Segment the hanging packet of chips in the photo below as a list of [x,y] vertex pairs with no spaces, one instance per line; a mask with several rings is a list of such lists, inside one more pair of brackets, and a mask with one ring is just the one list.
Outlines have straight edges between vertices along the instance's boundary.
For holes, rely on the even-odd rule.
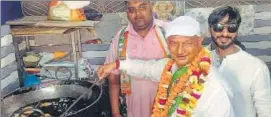
[[86,19],[83,8],[84,7],[90,4],[90,1],[67,1],[51,0],[49,4],[49,8],[48,19],[51,20],[69,21],[82,21],[86,20]]

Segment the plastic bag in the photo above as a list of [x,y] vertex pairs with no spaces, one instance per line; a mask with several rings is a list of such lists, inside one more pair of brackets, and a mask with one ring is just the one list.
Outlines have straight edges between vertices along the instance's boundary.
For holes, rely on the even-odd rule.
[[84,7],[88,5],[89,5],[90,1],[65,1],[51,0],[49,4],[49,8],[48,19],[50,20],[54,20],[71,21],[82,21],[86,20],[86,19],[83,8]]

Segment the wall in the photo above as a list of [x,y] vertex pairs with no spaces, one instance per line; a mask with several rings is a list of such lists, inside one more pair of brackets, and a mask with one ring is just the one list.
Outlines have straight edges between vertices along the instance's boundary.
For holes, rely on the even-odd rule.
[[[5,93],[13,90],[17,87],[19,86],[18,77],[17,67],[17,63],[15,59],[14,46],[13,48],[12,40],[12,36],[8,33],[10,33],[9,28],[7,25],[3,25],[5,26],[1,26],[1,30],[1,35],[5,35],[3,36],[1,36],[1,89],[3,94],[5,94]],[[4,32],[2,32],[3,30],[7,30]]]
[[16,19],[23,16],[21,8],[21,2],[19,1],[1,1],[1,25],[3,25],[7,22],[5,21]]

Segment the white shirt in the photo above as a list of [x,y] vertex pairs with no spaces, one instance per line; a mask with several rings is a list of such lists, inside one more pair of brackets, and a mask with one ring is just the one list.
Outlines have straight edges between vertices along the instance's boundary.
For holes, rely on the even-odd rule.
[[218,56],[214,50],[211,52],[213,65],[220,69],[219,70],[220,74],[227,77],[226,81],[231,85],[233,94],[233,108],[235,112],[236,117],[256,117],[256,112],[258,115],[258,117],[271,117],[271,97],[270,78],[270,74],[268,69],[265,63],[259,59],[240,49],[238,52],[227,56],[223,60],[221,64],[218,60]]
[[[198,101],[196,108],[193,113],[192,117],[234,117],[234,113],[231,105],[230,98],[232,94],[227,84],[223,81],[224,79],[218,73],[215,68],[212,67],[207,77],[209,79],[205,82],[204,87],[205,85],[204,90],[201,97]],[[147,61],[129,59],[122,61],[120,61],[120,70],[125,70],[129,75],[134,76],[135,76],[147,79],[154,81],[159,81],[161,77],[162,72],[169,59],[167,58],[156,61],[155,60]],[[172,71],[177,71],[177,67],[175,64]],[[176,117],[176,113],[175,112],[172,116],[172,117]]]

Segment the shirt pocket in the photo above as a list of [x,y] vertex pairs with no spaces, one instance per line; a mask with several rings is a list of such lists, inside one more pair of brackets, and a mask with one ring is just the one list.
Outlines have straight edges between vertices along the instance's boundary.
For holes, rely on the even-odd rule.
[[148,49],[149,53],[149,56],[152,58],[157,59],[165,57],[164,56],[164,52],[162,47],[158,41],[159,40],[152,40],[149,45],[150,48]]

